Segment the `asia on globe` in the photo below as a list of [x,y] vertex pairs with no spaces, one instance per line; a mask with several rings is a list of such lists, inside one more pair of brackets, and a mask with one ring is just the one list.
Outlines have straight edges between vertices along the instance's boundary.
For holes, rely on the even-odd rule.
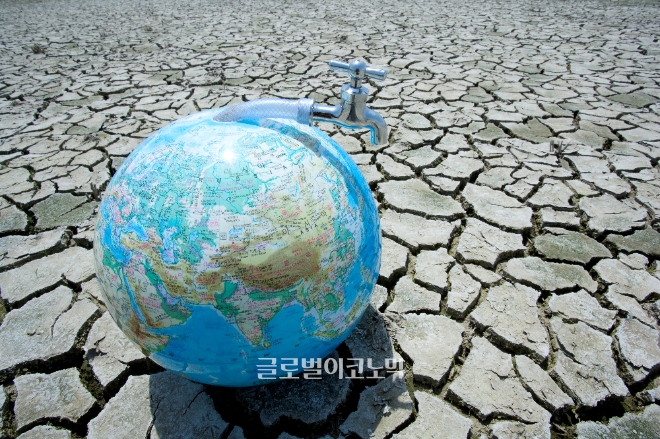
[[380,266],[380,233],[378,215],[370,189],[355,164],[338,145],[318,129],[282,119],[264,119],[252,124],[215,122],[213,110],[196,113],[163,128],[144,141],[121,166],[107,188],[99,212],[94,249],[98,277],[109,312],[125,334],[160,365],[198,382],[227,386],[248,386],[267,382],[258,377],[259,358],[323,358],[332,352],[348,335],[366,309]]

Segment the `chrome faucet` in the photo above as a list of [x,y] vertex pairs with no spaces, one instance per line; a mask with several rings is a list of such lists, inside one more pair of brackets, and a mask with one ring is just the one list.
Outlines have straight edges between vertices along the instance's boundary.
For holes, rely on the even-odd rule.
[[326,122],[352,129],[367,127],[371,132],[371,142],[376,145],[388,144],[388,135],[386,122],[380,114],[366,106],[369,90],[361,84],[367,78],[378,80],[384,80],[387,74],[386,70],[371,68],[363,61],[355,59],[349,63],[336,60],[329,61],[330,70],[349,74],[350,82],[342,87],[341,98],[341,104],[332,106],[314,103],[312,107],[312,113],[310,118],[312,122]]
[[383,145],[388,143],[388,135],[386,122],[380,114],[366,106],[368,89],[361,84],[367,78],[379,80],[385,80],[387,71],[368,67],[364,61],[354,60],[349,63],[333,60],[329,64],[331,70],[349,74],[350,82],[342,87],[342,103],[334,106],[314,103],[314,99],[304,98],[295,100],[272,98],[258,99],[222,109],[212,118],[217,122],[236,122],[255,121],[271,118],[282,118],[296,120],[299,124],[309,125],[313,122],[326,122],[352,129],[367,127],[371,132],[371,142],[376,145]]

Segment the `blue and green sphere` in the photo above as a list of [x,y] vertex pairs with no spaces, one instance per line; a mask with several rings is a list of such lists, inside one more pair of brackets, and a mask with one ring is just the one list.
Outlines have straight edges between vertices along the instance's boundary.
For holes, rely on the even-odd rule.
[[[225,123],[213,121],[216,109],[190,115],[157,131],[137,147],[112,178],[101,202],[94,245],[97,275],[108,310],[122,331],[158,364],[198,382],[226,386],[251,386],[271,381],[259,379],[258,366],[269,363],[259,358],[274,358],[279,368],[283,358],[305,359],[326,357],[346,338],[367,307],[379,271],[381,247],[378,213],[369,187],[351,158],[329,137],[317,129],[281,119]],[[278,368],[277,376],[286,374]]]

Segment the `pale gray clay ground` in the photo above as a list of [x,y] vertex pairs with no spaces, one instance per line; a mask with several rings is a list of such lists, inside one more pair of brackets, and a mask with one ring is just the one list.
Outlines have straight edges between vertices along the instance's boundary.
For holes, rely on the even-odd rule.
[[[660,438],[660,233],[660,3],[648,1],[386,1],[378,3],[266,1],[4,1],[0,1],[0,380],[1,438],[452,438]],[[388,358],[403,358],[405,369],[382,380],[289,381],[246,390],[207,387],[168,373],[143,356],[119,331],[107,313],[95,279],[91,250],[96,210],[108,181],[129,153],[157,128],[193,112],[264,97],[309,98],[335,104],[345,77],[328,71],[328,60],[360,58],[389,70],[388,80],[371,85],[371,106],[385,116],[390,128],[389,146],[373,147],[366,132],[321,125],[355,160],[372,188],[382,218],[383,256],[379,282],[364,320],[334,355],[370,357],[380,366]]]

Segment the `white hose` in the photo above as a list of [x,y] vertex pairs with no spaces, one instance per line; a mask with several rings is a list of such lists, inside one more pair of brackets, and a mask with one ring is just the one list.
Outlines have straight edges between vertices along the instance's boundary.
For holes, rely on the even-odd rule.
[[273,118],[291,119],[296,121],[301,124],[310,126],[311,120],[312,107],[314,103],[313,99],[304,98],[296,100],[289,99],[265,98],[246,102],[220,110],[220,112],[212,120],[219,122],[237,122],[249,120],[257,120]]

